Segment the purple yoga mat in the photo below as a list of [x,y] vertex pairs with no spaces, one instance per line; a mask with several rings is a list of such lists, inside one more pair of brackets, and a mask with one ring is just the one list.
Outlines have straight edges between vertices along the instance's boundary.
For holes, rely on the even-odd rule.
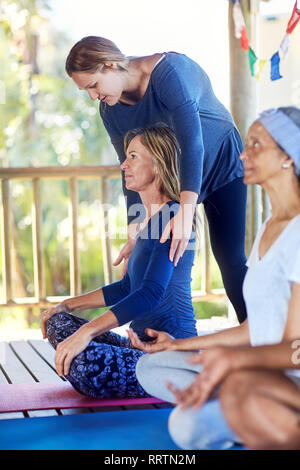
[[60,408],[60,409],[73,408],[109,406],[134,405],[155,404],[164,402],[154,397],[146,398],[128,398],[106,399],[100,399],[84,396],[77,392],[73,388],[68,382],[56,383],[46,383],[34,382],[36,383],[16,384],[8,384],[0,385],[0,412],[8,412],[32,410],[38,410]]

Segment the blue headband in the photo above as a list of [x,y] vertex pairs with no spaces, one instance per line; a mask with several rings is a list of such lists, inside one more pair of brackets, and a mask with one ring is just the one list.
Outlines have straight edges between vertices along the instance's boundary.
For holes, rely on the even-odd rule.
[[262,112],[257,120],[259,122],[265,127],[275,141],[292,159],[294,163],[295,173],[300,177],[300,128],[283,112],[279,108],[274,108]]

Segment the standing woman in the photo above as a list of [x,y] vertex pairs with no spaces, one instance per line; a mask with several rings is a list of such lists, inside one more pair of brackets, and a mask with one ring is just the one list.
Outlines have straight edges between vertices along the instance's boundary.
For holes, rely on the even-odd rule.
[[[125,133],[134,128],[154,125],[161,121],[173,129],[181,148],[180,171],[180,208],[177,214],[167,225],[162,235],[161,242],[165,241],[172,233],[172,239],[169,256],[176,266],[187,246],[192,231],[193,215],[197,204],[203,202],[209,226],[212,250],[220,268],[226,292],[241,322],[247,317],[242,292],[242,285],[247,270],[244,250],[246,203],[246,188],[243,182],[243,168],[238,156],[242,151],[242,143],[237,129],[230,114],[215,96],[209,78],[203,69],[186,55],[174,52],[160,53],[142,57],[125,57],[112,41],[98,36],[90,36],[82,39],[73,46],[66,60],[66,71],[80,89],[87,90],[92,100],[100,99],[100,115],[121,163],[125,160],[123,141]],[[127,200],[128,228],[128,240],[114,264],[119,264],[124,258],[125,266],[135,244],[135,238],[141,218],[141,201],[138,194],[126,189],[123,178],[123,190]]]

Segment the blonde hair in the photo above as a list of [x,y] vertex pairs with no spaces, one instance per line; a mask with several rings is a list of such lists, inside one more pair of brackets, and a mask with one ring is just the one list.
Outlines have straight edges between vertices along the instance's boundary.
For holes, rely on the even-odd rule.
[[[174,133],[169,127],[162,123],[156,125],[143,128],[138,128],[128,131],[124,138],[124,151],[126,152],[131,141],[137,136],[141,136],[142,144],[149,150],[152,155],[154,163],[156,166],[161,183],[160,188],[161,193],[165,195],[173,201],[180,202],[180,187],[178,163],[181,153],[179,145]],[[193,228],[198,243],[200,237],[200,227],[201,223],[199,214],[196,208],[193,221]]]
[[104,70],[106,62],[111,62],[116,63],[119,71],[128,71],[129,60],[112,41],[98,36],[89,36],[83,38],[74,45],[71,49],[66,60],[66,66],[65,66],[67,74],[71,77],[73,72],[86,72],[93,73]]

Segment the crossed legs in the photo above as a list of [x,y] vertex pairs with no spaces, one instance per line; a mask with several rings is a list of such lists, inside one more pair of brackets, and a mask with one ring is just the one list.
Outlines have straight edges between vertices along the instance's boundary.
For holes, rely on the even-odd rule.
[[[113,332],[109,331],[94,338],[89,344],[86,349],[76,356],[72,361],[69,373],[66,377],[75,389],[82,394],[98,398],[146,397],[148,396],[136,379],[135,369],[137,361],[145,353],[141,351],[133,348],[129,339],[121,336]],[[62,341],[77,331],[87,321],[83,319],[67,313],[59,313],[52,316],[47,322],[47,337],[52,346],[56,349],[58,343]]]
[[228,425],[235,431],[249,449],[300,449],[300,379],[298,386],[283,373],[263,370],[253,371],[248,370],[233,373],[224,381],[219,393],[220,403]]
[[[233,445],[234,442],[238,441],[238,437],[234,434],[227,424],[222,411],[219,400],[215,396],[200,409],[197,412],[190,408],[183,410],[179,407],[175,408],[170,415],[168,425],[170,434],[175,443],[183,449],[225,449]],[[166,380],[171,382],[178,388],[183,389],[189,386],[194,380],[199,372],[201,373],[201,365],[192,365],[187,362],[188,357],[194,352],[170,351],[164,351],[153,354],[147,354],[140,358],[137,364],[136,372],[138,380],[142,386],[149,394],[170,402],[174,402],[174,396],[167,388],[164,382]]]

